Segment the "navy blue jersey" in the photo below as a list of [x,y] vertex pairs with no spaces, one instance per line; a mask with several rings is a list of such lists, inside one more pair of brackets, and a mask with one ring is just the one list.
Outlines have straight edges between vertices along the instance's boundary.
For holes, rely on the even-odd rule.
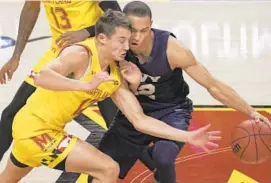
[[150,57],[144,64],[140,64],[140,63],[137,57],[133,56],[130,51],[127,55],[127,60],[131,61],[137,65],[143,74],[142,77],[141,83],[136,94],[137,98],[145,112],[150,112],[166,108],[180,104],[186,100],[186,97],[189,93],[189,88],[183,77],[183,70],[178,68],[173,70],[170,67],[169,62],[167,56],[167,45],[169,36],[175,36],[171,33],[167,31],[155,29],[152,29],[154,33],[154,39],[153,46]]

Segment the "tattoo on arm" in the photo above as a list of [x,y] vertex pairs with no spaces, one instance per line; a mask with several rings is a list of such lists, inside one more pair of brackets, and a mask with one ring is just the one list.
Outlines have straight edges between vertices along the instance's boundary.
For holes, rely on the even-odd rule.
[[[13,55],[13,56],[17,56],[20,57],[23,51],[35,25],[39,14],[39,6],[36,7],[36,4],[35,7],[37,9],[33,9],[34,7],[28,4],[32,2],[30,1],[29,3],[27,0],[22,10],[20,18],[18,34],[15,49]],[[36,2],[34,3],[38,3],[40,2]]]

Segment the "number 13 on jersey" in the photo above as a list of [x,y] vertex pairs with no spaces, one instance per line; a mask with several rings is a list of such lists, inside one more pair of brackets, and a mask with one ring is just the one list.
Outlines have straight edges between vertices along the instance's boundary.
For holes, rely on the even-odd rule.
[[71,24],[67,13],[63,8],[59,7],[51,7],[51,13],[55,21],[55,23],[57,27],[57,28],[62,29],[69,29],[71,28]]

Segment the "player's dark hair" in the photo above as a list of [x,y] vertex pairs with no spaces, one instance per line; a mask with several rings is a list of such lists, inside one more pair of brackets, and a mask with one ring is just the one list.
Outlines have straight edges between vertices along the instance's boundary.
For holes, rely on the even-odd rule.
[[123,12],[128,16],[130,15],[139,17],[143,17],[147,16],[151,18],[149,19],[152,19],[152,13],[150,8],[146,3],[139,1],[133,1],[129,3],[124,7]]
[[115,32],[115,28],[119,27],[126,28],[130,30],[131,30],[131,26],[125,14],[119,11],[113,11],[112,9],[108,9],[99,19],[96,24],[95,29],[96,35],[97,35],[102,33],[109,37]]

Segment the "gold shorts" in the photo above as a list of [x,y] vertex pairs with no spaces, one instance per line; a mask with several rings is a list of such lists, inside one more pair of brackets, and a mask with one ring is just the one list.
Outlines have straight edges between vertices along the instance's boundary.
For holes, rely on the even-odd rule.
[[53,132],[48,132],[40,135],[29,138],[23,139],[15,139],[12,151],[12,153],[17,160],[21,163],[27,165],[31,167],[37,167],[42,165],[47,166],[50,168],[53,168],[65,159],[75,146],[77,139],[75,136],[69,135],[64,132],[58,131],[51,131]]

